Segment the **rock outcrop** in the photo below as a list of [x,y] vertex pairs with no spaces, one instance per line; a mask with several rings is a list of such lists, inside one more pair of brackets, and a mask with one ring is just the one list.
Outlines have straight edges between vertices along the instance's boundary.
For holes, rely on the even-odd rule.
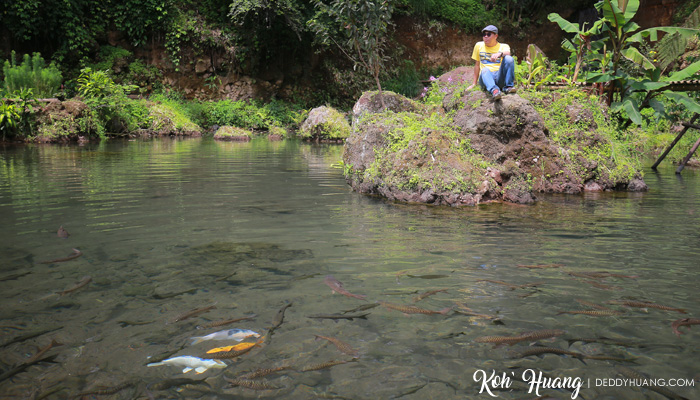
[[351,129],[350,125],[342,113],[331,107],[321,106],[311,110],[308,116],[301,126],[298,135],[304,139],[315,140],[328,140],[332,141],[345,139],[350,135]]
[[[556,98],[559,94],[533,96],[530,100],[514,94],[494,102],[486,93],[479,90],[465,90],[467,84],[453,85],[440,82],[444,97],[441,105],[432,108],[392,93],[386,102],[388,111],[382,111],[376,92],[364,93],[353,109],[353,133],[346,141],[343,158],[346,169],[346,180],[357,192],[380,195],[398,201],[453,205],[472,205],[493,201],[524,203],[535,202],[537,192],[560,193],[580,193],[584,191],[623,190],[641,191],[647,188],[634,164],[620,155],[610,156],[615,146],[602,129],[608,127],[601,105],[586,102],[587,95],[566,97],[567,103]],[[561,125],[552,124],[551,118],[565,119]],[[558,114],[544,118],[542,110]],[[571,99],[582,100],[580,105]]]

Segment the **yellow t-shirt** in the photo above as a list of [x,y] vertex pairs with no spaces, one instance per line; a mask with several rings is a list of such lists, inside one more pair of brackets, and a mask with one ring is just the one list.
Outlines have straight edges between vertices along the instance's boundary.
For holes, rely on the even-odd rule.
[[475,61],[480,62],[480,72],[485,67],[489,68],[493,73],[500,69],[502,58],[499,58],[496,62],[492,62],[490,58],[493,54],[506,51],[510,53],[510,49],[509,45],[497,42],[497,46],[487,47],[483,41],[480,41],[475,44],[472,57]]

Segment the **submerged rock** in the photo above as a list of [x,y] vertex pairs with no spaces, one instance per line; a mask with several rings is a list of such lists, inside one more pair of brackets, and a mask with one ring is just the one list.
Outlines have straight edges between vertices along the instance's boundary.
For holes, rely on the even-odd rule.
[[445,93],[441,106],[430,108],[392,93],[385,101],[388,111],[383,111],[378,104],[376,92],[365,93],[354,106],[353,133],[346,141],[343,157],[346,180],[358,192],[379,195],[394,200],[435,204],[472,205],[492,201],[504,201],[516,203],[533,203],[537,192],[562,193],[579,193],[585,191],[624,190],[639,191],[647,190],[638,169],[609,138],[610,125],[601,105],[584,93],[572,94],[540,93],[528,98],[510,94],[495,102],[482,90],[466,90],[467,84],[453,85],[440,81],[441,91]]
[[213,137],[215,140],[230,141],[249,141],[252,139],[253,133],[250,131],[241,128],[230,126],[220,126],[216,131]]

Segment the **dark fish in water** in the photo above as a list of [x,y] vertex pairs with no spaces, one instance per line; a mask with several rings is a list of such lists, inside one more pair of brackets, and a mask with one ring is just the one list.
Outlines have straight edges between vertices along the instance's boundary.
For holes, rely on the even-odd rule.
[[192,310],[188,312],[181,314],[178,316],[172,321],[173,323],[182,321],[193,317],[204,313],[216,308],[215,304],[210,306],[204,307]]
[[38,359],[31,362],[24,362],[5,372],[0,376],[0,382],[10,378],[24,371],[31,366],[38,364],[42,362],[54,362],[56,355],[53,355]]
[[332,367],[338,365],[345,364],[351,362],[358,361],[354,358],[351,360],[333,360],[326,362],[307,366],[301,369],[301,372],[315,371]]
[[539,269],[558,268],[564,266],[564,264],[556,264],[552,263],[554,264],[544,264],[528,265],[524,265],[518,264],[517,266],[518,268]]
[[591,308],[601,310],[610,310],[610,308],[605,306],[599,305],[594,303],[579,299],[575,299],[578,303]]
[[280,367],[259,369],[246,374],[239,377],[242,379],[254,379],[266,376],[283,370],[290,369],[290,366],[282,366]]
[[73,253],[66,257],[52,260],[39,262],[42,264],[49,264],[63,262],[69,261],[77,258],[83,255],[83,254],[80,250],[73,248]]
[[284,319],[285,312],[287,308],[291,307],[293,303],[289,302],[286,304],[279,310],[274,319],[271,327],[268,329],[267,338],[271,337],[271,336],[276,329],[283,323]]
[[160,391],[169,389],[173,387],[177,387],[185,385],[200,385],[198,384],[209,386],[209,384],[204,380],[199,380],[187,378],[174,378],[172,379],[168,379],[152,384],[148,385],[147,388],[151,390],[156,390]]
[[406,276],[413,278],[426,279],[435,279],[446,278],[450,276],[448,275],[433,274],[423,275],[415,275],[407,274]]
[[576,342],[591,343],[598,343],[618,346],[629,347],[644,347],[645,345],[639,342],[635,342],[627,340],[621,339],[615,339],[604,337],[600,337],[596,338],[579,338],[569,339],[568,342],[569,346]]
[[60,292],[57,292],[58,295],[63,296],[69,293],[71,293],[85,286],[91,282],[92,278],[89,276],[84,276],[81,280],[73,286]]
[[368,304],[364,304],[352,309],[342,311],[342,313],[351,313],[365,311],[379,306],[379,304],[377,303],[372,303]]
[[582,360],[587,357],[584,354],[561,349],[557,348],[549,347],[533,347],[520,352],[515,354],[512,358],[522,358],[535,355],[536,356],[546,354],[567,355]]
[[674,321],[671,325],[674,333],[675,333],[679,338],[682,333],[678,328],[681,326],[685,326],[698,325],[700,324],[700,319],[694,318],[684,318]]
[[70,235],[68,231],[62,226],[61,226],[58,228],[57,235],[59,238],[68,238]]
[[512,290],[523,288],[534,287],[542,285],[545,282],[538,282],[520,285],[517,285],[497,280],[483,279],[482,280],[478,280],[475,282],[486,282],[503,285],[509,287],[511,291]]
[[478,313],[468,307],[463,303],[455,303],[456,309],[453,310],[458,313],[470,316],[475,316],[481,318],[495,320],[499,320],[501,319],[497,316],[490,315]]
[[47,333],[55,331],[62,328],[62,326],[50,328],[24,334],[16,337],[0,345],[0,348],[7,346],[11,344],[20,342],[40,336]]
[[28,360],[27,359],[26,363],[32,363],[43,357],[45,353],[46,353],[51,349],[58,346],[62,346],[63,344],[58,342],[54,339],[52,339],[52,341],[46,346],[44,348],[38,349],[37,353],[32,357]]
[[558,336],[565,334],[565,331],[558,329],[547,329],[545,330],[540,330],[527,332],[514,336],[485,336],[477,338],[473,341],[481,343],[493,343],[498,345],[507,344],[511,345],[525,341],[533,341],[545,339]]
[[17,279],[23,276],[30,274],[31,272],[27,271],[29,272],[18,273],[4,276],[5,277],[0,277],[0,282],[4,281],[13,280]]
[[441,310],[437,311],[429,310],[409,305],[401,305],[384,302],[379,301],[379,305],[380,304],[388,309],[393,310],[399,311],[407,315],[410,314],[424,314],[428,315],[435,314],[440,314],[444,315],[448,313],[453,307],[447,307]]
[[353,294],[344,289],[343,284],[331,275],[327,275],[324,280],[324,283],[330,287],[334,293],[336,292],[345,296],[364,300],[366,297],[365,295],[361,295]]
[[589,284],[594,287],[605,290],[613,290],[617,291],[622,289],[621,287],[608,285],[595,281],[584,281],[584,282]]
[[315,339],[323,339],[327,340],[336,346],[339,351],[343,353],[351,356],[354,358],[358,358],[359,354],[357,350],[353,349],[350,345],[336,338],[319,335],[315,335]]
[[592,316],[614,316],[623,315],[624,313],[620,311],[612,310],[586,310],[584,311],[562,311],[556,314],[558,315],[565,314],[576,314]]
[[122,320],[117,322],[121,327],[132,326],[146,325],[155,322],[154,320],[146,321],[125,320]]
[[612,300],[607,303],[612,304],[616,304],[625,306],[629,307],[646,308],[651,308],[658,309],[666,311],[674,311],[686,314],[686,310],[657,304],[649,302],[640,301],[618,300]]
[[318,319],[329,319],[336,320],[341,319],[354,320],[355,318],[362,319],[368,319],[365,317],[371,313],[365,313],[363,314],[318,314],[307,316],[307,318]]
[[416,302],[420,301],[428,297],[441,292],[446,292],[449,290],[447,289],[437,289],[439,290],[434,290],[425,292],[414,297],[412,301]]
[[197,326],[196,328],[199,329],[205,329],[222,326],[241,321],[248,320],[252,320],[254,319],[258,316],[254,314],[253,315],[239,318],[221,321],[212,322],[207,324]]
[[254,390],[272,390],[279,389],[279,387],[273,386],[265,382],[246,379],[242,379],[238,378],[233,379],[225,378],[225,380],[231,384],[231,387],[241,387]]
[[633,369],[620,365],[616,365],[615,370],[621,375],[627,378],[635,380],[637,382],[641,383],[640,387],[641,386],[658,393],[670,399],[675,400],[688,400],[688,399],[675,393],[664,387],[654,385],[644,384],[650,380],[648,376],[637,371]]
[[586,278],[601,279],[610,277],[619,278],[635,279],[639,276],[620,275],[622,274],[611,273],[606,271],[597,271],[595,272],[569,272],[569,275]]
[[162,293],[156,293],[151,296],[155,299],[161,300],[162,299],[166,299],[178,296],[184,294],[190,294],[194,293],[199,289],[195,288],[192,288],[187,290],[178,292]]
[[112,395],[117,393],[127,388],[135,385],[136,381],[128,381],[121,384],[111,388],[107,388],[99,390],[89,391],[79,393],[73,397],[78,398],[89,396],[97,396]]

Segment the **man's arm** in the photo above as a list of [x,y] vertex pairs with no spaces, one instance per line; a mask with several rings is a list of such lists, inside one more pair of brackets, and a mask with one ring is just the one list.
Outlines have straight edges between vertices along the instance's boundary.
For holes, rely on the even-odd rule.
[[480,74],[480,61],[476,61],[474,68],[473,75],[473,86],[477,85]]

